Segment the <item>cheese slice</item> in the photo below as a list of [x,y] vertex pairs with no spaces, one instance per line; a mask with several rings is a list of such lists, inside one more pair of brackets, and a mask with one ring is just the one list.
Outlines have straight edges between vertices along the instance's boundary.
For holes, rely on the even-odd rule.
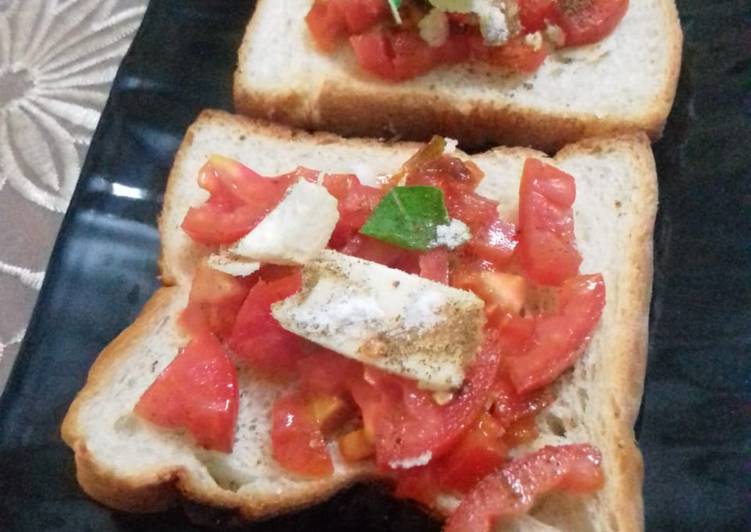
[[449,390],[458,388],[464,380],[464,370],[479,347],[484,316],[482,300],[470,292],[454,288],[372,262],[325,249],[317,258],[307,263],[302,270],[303,288],[299,293],[272,305],[272,315],[287,330],[343,355],[420,382],[422,387],[434,390]]
[[305,264],[327,245],[338,219],[337,201],[323,186],[301,179],[297,184],[292,185],[283,199],[258,225],[242,238],[230,246],[228,250],[231,254],[257,261],[278,264]]
[[253,261],[243,257],[238,257],[226,252],[212,254],[208,257],[207,262],[208,266],[214,269],[233,276],[249,276],[260,268],[261,264],[257,261]]

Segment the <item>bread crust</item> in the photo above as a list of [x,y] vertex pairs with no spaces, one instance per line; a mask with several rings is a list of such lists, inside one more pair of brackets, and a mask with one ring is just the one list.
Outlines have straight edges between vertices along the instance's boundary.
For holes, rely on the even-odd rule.
[[[614,529],[627,531],[644,529],[641,493],[642,477],[642,460],[634,441],[632,428],[641,399],[646,361],[647,329],[652,273],[652,237],[657,195],[655,170],[648,139],[642,132],[603,139],[589,139],[567,147],[556,154],[556,161],[605,150],[629,151],[637,168],[634,194],[642,200],[632,214],[637,220],[628,236],[628,259],[632,268],[626,280],[618,285],[616,298],[621,313],[618,328],[609,343],[615,349],[605,378],[613,391],[614,403],[608,407],[613,419],[607,426],[609,446],[602,452],[610,462],[608,476],[611,517]],[[105,348],[93,364],[85,385],[72,404],[62,425],[62,438],[74,450],[78,480],[85,492],[95,499],[113,508],[131,512],[154,512],[175,505],[181,497],[236,513],[244,519],[254,520],[312,505],[353,483],[375,478],[371,471],[363,469],[326,484],[319,484],[292,496],[270,494],[265,497],[251,497],[220,489],[208,489],[198,485],[182,468],[168,468],[151,471],[145,475],[125,478],[114,474],[96,461],[88,449],[79,416],[82,405],[94,396],[99,388],[106,385],[117,361],[161,321],[174,305],[177,294],[188,286],[173,286],[180,278],[163,252],[160,261],[163,282],[168,285],[156,291],[134,322]],[[249,135],[267,136],[282,143],[296,139],[323,145],[341,142],[339,138],[328,133],[308,133],[215,111],[204,111],[189,129],[175,159],[179,161],[191,147],[196,128],[211,123]],[[526,148],[495,148],[493,152],[531,156],[544,155]],[[171,192],[181,177],[173,170],[165,197],[165,203],[172,200]],[[368,146],[378,144],[374,139],[345,141],[350,144]],[[166,238],[166,229],[160,220],[161,237]],[[406,144],[412,150],[416,145]]]
[[[392,91],[392,85],[376,82],[365,86],[351,84],[344,80],[326,80],[315,94],[294,89],[266,91],[254,86],[242,70],[251,45],[248,35],[252,34],[257,22],[256,17],[251,18],[239,55],[239,66],[234,76],[233,92],[236,111],[251,117],[277,121],[302,129],[331,131],[346,137],[366,137],[395,138],[424,141],[436,134],[458,139],[465,149],[482,149],[495,145],[530,146],[552,154],[567,144],[591,137],[644,131],[654,141],[660,138],[674,99],[681,63],[682,35],[674,0],[655,0],[659,3],[666,20],[673,22],[664,28],[669,50],[668,65],[663,84],[646,108],[626,119],[581,112],[557,113],[516,104],[459,101],[439,96],[425,85],[409,90]],[[259,0],[259,4],[274,0]]]

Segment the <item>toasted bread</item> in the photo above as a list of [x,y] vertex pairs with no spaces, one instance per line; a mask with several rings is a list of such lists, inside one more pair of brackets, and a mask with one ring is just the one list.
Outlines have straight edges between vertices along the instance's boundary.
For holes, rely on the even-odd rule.
[[[362,176],[393,172],[417,147],[408,143],[386,144],[373,140],[341,139],[329,134],[311,134],[208,110],[189,129],[170,174],[160,226],[162,241],[161,269],[164,286],[155,293],[136,321],[101,353],[67,415],[61,431],[66,442],[75,451],[78,479],[86,493],[112,507],[133,512],[158,511],[174,503],[179,495],[207,504],[233,510],[250,520],[311,505],[353,482],[375,477],[369,465],[345,466],[335,456],[336,472],[331,478],[313,481],[296,478],[277,466],[270,454],[269,408],[280,387],[240,369],[240,409],[233,451],[229,454],[201,450],[181,434],[160,430],[132,415],[134,403],[187,340],[176,325],[177,312],[186,304],[192,267],[208,250],[191,242],[178,227],[187,209],[206,196],[197,185],[198,169],[214,153],[236,159],[264,175],[275,175],[300,165],[327,171],[355,171]],[[654,164],[647,137],[641,134],[592,139],[566,147],[551,162],[574,176],[578,187],[574,213],[583,272],[603,272],[608,297],[599,326],[579,362],[555,384],[556,402],[538,417],[540,435],[533,446],[587,441],[601,449],[606,482],[602,490],[586,497],[550,496],[529,515],[509,527],[527,530],[640,530],[643,526],[641,495],[642,466],[632,429],[640,401],[644,375],[652,261],[652,235],[657,196]],[[521,170],[525,157],[546,157],[527,148],[497,148],[472,157],[486,174],[477,191],[498,201],[507,213],[515,211]]]
[[237,111],[253,117],[272,119],[302,128],[332,131],[343,135],[426,140],[435,133],[458,139],[462,146],[477,148],[490,145],[531,146],[550,152],[585,137],[631,131],[646,131],[653,140],[659,137],[674,97],[680,65],[682,34],[673,0],[630,0],[626,14],[613,33],[596,44],[557,51],[532,75],[514,75],[478,64],[462,64],[439,68],[420,77],[396,83],[385,82],[360,71],[350,50],[345,45],[330,55],[316,51],[303,19],[313,0],[260,0],[244,36],[234,80],[234,98]]

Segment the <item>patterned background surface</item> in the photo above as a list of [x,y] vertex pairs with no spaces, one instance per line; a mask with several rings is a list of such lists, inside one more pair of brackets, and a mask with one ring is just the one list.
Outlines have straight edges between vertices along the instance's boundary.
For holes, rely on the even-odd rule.
[[4,385],[23,336],[44,276],[44,270],[62,218],[76,184],[81,165],[119,63],[131,42],[145,11],[147,0],[0,0],[0,391]]

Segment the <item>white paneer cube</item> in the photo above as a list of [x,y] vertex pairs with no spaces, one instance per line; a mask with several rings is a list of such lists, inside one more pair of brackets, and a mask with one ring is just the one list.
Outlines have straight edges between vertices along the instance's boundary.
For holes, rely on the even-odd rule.
[[435,390],[452,390],[462,385],[466,365],[472,360],[480,344],[484,317],[484,303],[471,292],[454,288],[372,262],[329,250],[325,250],[303,268],[303,289],[298,293],[271,306],[273,316],[285,329],[345,356],[417,381],[425,388]]
[[292,186],[278,205],[253,229],[245,236],[230,246],[228,250],[231,254],[257,261],[278,264],[298,265],[307,263],[325,247],[329,240],[339,217],[336,200],[323,186],[302,179]]
[[259,269],[261,265],[259,262],[250,260],[242,257],[238,257],[225,252],[226,253],[216,253],[209,256],[207,260],[208,267],[235,276],[246,276],[250,275]]

